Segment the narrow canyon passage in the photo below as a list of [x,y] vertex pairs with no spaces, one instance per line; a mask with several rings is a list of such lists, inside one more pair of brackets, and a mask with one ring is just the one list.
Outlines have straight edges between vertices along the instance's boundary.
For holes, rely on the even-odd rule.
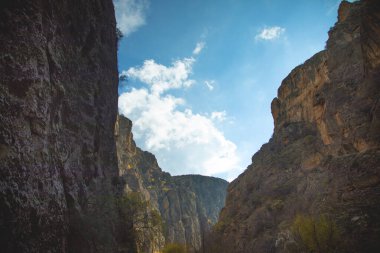
[[380,6],[376,0],[346,1],[297,1],[290,3],[282,1],[222,1],[82,0],[1,0],[0,8],[0,251],[8,253],[31,252],[109,253],[307,253],[375,253],[380,252],[380,54]]

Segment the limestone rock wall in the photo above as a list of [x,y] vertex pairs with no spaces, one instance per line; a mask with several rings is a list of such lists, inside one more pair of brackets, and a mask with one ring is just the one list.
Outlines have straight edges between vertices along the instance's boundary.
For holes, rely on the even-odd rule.
[[351,3],[343,1],[339,9],[338,21],[329,32],[329,37],[325,50],[313,56],[303,64],[297,67],[284,79],[272,104],[272,112],[275,124],[273,137],[253,157],[246,171],[229,185],[225,209],[222,210],[216,232],[222,244],[220,252],[291,252],[289,247],[290,243],[289,232],[292,222],[297,214],[316,216],[326,214],[333,219],[342,231],[343,245],[340,252],[379,252],[380,220],[380,111],[379,103],[380,93],[380,6],[377,1],[369,0]]
[[[29,1],[23,0],[2,0],[0,4],[0,203],[0,246],[2,252],[77,252],[108,251],[114,243],[111,221],[104,221],[102,235],[98,233],[91,220],[101,216],[105,212],[99,204],[101,196],[109,196],[113,194],[110,180],[118,175],[117,162],[113,132],[117,111],[117,87],[118,83],[117,62],[117,45],[115,27],[114,8],[111,0],[64,0],[60,1],[40,0]],[[107,235],[105,240],[99,240],[103,235]]]
[[130,192],[140,192],[149,203],[152,208],[160,212],[164,225],[162,231],[156,231],[153,237],[148,233],[144,240],[145,244],[140,247],[141,252],[155,252],[162,248],[166,243],[174,242],[188,245],[193,249],[200,249],[204,235],[209,229],[211,225],[215,223],[219,215],[220,210],[224,205],[226,190],[228,184],[225,180],[197,175],[173,176],[161,170],[154,155],[139,148],[135,144],[131,130],[132,128],[132,122],[123,116],[119,116],[115,128],[120,175],[123,180],[124,191],[127,195]]

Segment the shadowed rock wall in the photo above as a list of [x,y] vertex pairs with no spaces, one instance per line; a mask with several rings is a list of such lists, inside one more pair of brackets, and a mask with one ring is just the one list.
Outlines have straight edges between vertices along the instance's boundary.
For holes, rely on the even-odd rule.
[[[102,205],[107,197],[112,195],[111,179],[118,175],[117,162],[113,132],[117,111],[117,89],[118,81],[114,8],[111,0],[65,0],[61,1],[39,0],[32,1],[22,0],[1,0],[0,5],[0,188],[0,246],[2,252],[89,252],[97,250],[103,252],[114,244],[111,222],[105,221],[103,225],[95,225],[91,219],[95,220],[107,211],[112,213],[113,207],[106,211]],[[100,241],[100,236],[107,235],[106,239]],[[97,232],[97,226],[105,230]]]

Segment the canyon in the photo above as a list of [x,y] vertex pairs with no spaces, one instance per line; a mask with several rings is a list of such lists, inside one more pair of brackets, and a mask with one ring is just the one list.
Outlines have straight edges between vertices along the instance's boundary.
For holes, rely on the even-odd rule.
[[[222,179],[197,175],[172,176],[161,169],[154,155],[137,147],[132,134],[132,122],[123,115],[118,115],[118,84],[117,51],[118,37],[112,0],[79,0],[49,1],[2,0],[0,6],[0,244],[2,252],[159,252],[169,243],[185,244],[191,252],[224,253],[273,252],[380,252],[380,120],[380,5],[374,0],[365,0],[353,2],[342,1],[339,7],[337,23],[330,30],[326,48],[295,68],[283,81],[271,105],[274,122],[274,135],[252,158],[252,162],[242,174],[230,184]],[[308,238],[301,232],[311,224],[314,230]],[[327,234],[315,234],[318,229]]]
[[[0,108],[0,244],[4,252],[135,252],[157,252],[170,242],[185,244],[194,250],[200,248],[203,234],[215,223],[224,204],[227,182],[221,179],[197,175],[171,176],[160,169],[154,156],[137,148],[132,138],[131,121],[117,114],[118,81],[117,58],[117,30],[112,0],[80,1],[10,1],[1,1],[0,7],[0,81],[1,85]],[[129,226],[132,218],[121,216],[124,210],[120,210],[119,199],[137,191],[149,205],[143,208],[158,211],[164,225],[156,229],[143,228],[138,235]]]
[[119,169],[123,187],[122,192],[131,193],[138,193],[142,195],[142,199],[149,203],[148,209],[156,210],[159,212],[164,224],[164,228],[154,229],[143,229],[140,248],[140,252],[157,252],[165,246],[165,243],[177,243],[188,245],[191,250],[200,250],[203,238],[217,220],[221,209],[224,205],[228,182],[222,179],[197,175],[172,176],[168,173],[161,170],[154,155],[137,147],[133,139],[132,128],[132,122],[127,118],[123,116],[118,116],[115,129],[115,133],[117,148]]

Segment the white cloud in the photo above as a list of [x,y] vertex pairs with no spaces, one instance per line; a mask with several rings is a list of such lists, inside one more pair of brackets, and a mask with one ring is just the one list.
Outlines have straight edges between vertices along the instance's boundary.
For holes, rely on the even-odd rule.
[[221,121],[219,122],[225,121],[226,117],[226,111],[221,111],[219,112],[212,112],[211,114],[211,118],[212,120],[216,120]]
[[121,75],[125,75],[132,79],[136,79],[144,83],[151,85],[151,91],[158,94],[162,93],[167,90],[176,88],[189,87],[196,82],[193,80],[189,79],[189,74],[190,76],[192,70],[192,66],[195,60],[192,58],[186,58],[184,59],[175,61],[170,67],[165,66],[157,63],[153,60],[146,60],[142,66],[137,68],[133,67],[126,71],[122,71]]
[[220,122],[224,120],[227,112],[213,112],[210,116],[198,114],[187,108],[184,100],[162,92],[171,89],[188,87],[188,83],[193,83],[189,76],[192,70],[192,64],[195,60],[184,59],[175,62],[169,67],[158,64],[151,60],[146,61],[142,67],[130,69],[124,72],[129,76],[151,85],[147,88],[133,89],[119,96],[119,112],[133,120],[133,131],[137,142],[143,149],[148,150],[155,154],[161,167],[175,175],[194,173],[208,175],[215,175],[240,169],[239,164],[240,160],[234,143],[226,139],[222,132],[214,124],[215,119]]
[[118,28],[122,31],[123,35],[126,37],[137,30],[140,27],[145,24],[145,17],[149,4],[148,0],[114,0],[115,11],[117,23]]
[[215,80],[207,80],[203,82],[205,83],[205,84],[210,91],[212,91],[214,88]]
[[275,27],[269,27],[265,28],[258,34],[255,37],[256,40],[273,40],[277,39],[285,32],[285,28],[282,28],[278,26],[273,26]]
[[205,45],[205,43],[203,42],[198,42],[196,45],[196,46],[193,51],[194,56],[195,55],[198,55],[203,49]]

